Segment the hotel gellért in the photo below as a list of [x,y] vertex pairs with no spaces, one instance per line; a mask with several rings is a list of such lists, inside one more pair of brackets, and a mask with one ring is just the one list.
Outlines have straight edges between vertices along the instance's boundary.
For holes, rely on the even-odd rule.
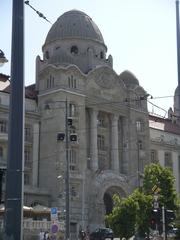
[[[147,93],[141,85],[135,75],[127,70],[118,75],[113,68],[113,57],[107,54],[107,47],[100,31],[96,24],[86,13],[76,10],[71,10],[60,16],[50,29],[42,47],[43,55],[42,59],[37,55],[36,62],[36,83],[26,87],[25,110],[25,136],[24,159],[24,205],[31,207],[38,205],[51,208],[56,206],[60,214],[60,218],[64,218],[66,195],[67,160],[69,164],[70,229],[72,234],[77,234],[81,225],[84,229],[87,225],[91,231],[100,226],[104,226],[104,214],[111,213],[113,204],[112,197],[116,193],[121,197],[127,197],[141,182],[140,175],[143,171],[144,167],[151,162],[159,162],[164,166],[171,166],[176,179],[175,187],[179,193],[180,130],[176,118],[178,111],[178,100],[175,93],[174,102],[174,109],[170,108],[167,119],[149,114],[147,107]],[[0,73],[0,166],[4,168],[7,162],[8,120],[9,98],[10,89],[8,85],[10,77]]]

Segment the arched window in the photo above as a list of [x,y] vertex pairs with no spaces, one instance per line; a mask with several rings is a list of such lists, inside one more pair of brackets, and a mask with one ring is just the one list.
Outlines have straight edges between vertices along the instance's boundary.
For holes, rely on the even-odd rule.
[[74,117],[75,116],[77,112],[76,113],[77,109],[76,111],[76,105],[74,103],[70,103],[69,106],[69,117]]
[[170,152],[165,152],[164,159],[165,167],[167,167],[171,169],[173,169],[172,155]]
[[49,59],[49,52],[47,50],[45,53],[45,58],[48,59]]
[[102,135],[98,135],[97,140],[98,149],[100,150],[104,150],[105,148],[105,137]]
[[69,153],[70,167],[70,171],[74,171],[77,170],[77,157],[76,154],[77,156],[76,151],[75,149],[70,149]]
[[157,155],[157,150],[152,149],[151,152],[151,163],[157,163],[158,162]]
[[25,141],[30,141],[31,139],[31,126],[29,125],[25,125],[25,134],[24,132],[25,136]]
[[6,120],[0,120],[0,132],[3,133],[7,133],[8,125]]
[[51,74],[47,80],[46,85],[47,90],[49,88],[53,88],[54,86],[54,78]]
[[77,87],[76,84],[77,86],[76,80],[77,79],[73,77],[73,76],[72,74],[69,78],[68,76],[68,87],[71,88],[76,88]]
[[31,182],[30,173],[25,172],[24,175],[24,184],[26,185],[30,185],[31,184],[30,180]]
[[136,128],[137,132],[142,132],[144,128],[144,125],[142,120],[137,120],[136,123]]
[[100,53],[100,58],[103,59],[104,57],[104,52],[102,50]]

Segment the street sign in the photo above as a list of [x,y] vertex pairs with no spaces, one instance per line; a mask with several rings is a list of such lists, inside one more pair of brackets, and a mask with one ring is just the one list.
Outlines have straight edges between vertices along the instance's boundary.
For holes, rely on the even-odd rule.
[[154,200],[157,202],[158,201],[158,197],[160,196],[157,195],[153,195]]
[[161,189],[156,185],[154,185],[152,189],[153,194],[154,193],[156,193],[160,192]]
[[54,234],[58,232],[58,225],[56,224],[52,224],[51,228],[51,232],[54,233]]
[[154,209],[158,209],[159,207],[159,202],[156,202],[156,200],[153,204]]
[[52,207],[54,208],[51,208],[51,221],[54,220],[58,220],[58,212],[56,207]]

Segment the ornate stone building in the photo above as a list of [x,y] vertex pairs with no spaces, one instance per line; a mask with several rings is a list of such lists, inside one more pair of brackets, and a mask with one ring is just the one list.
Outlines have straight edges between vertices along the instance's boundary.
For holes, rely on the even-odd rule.
[[[116,193],[122,197],[126,196],[140,184],[139,174],[149,162],[149,115],[147,109],[147,95],[145,90],[140,86],[139,82],[131,72],[125,71],[119,75],[113,70],[113,59],[111,55],[107,56],[107,48],[100,30],[89,16],[80,11],[72,10],[61,15],[50,29],[43,46],[43,58],[37,57],[36,62],[36,83],[26,88],[25,167],[25,205],[29,206],[38,203],[52,207],[58,207],[63,214],[65,207],[65,186],[64,182],[66,171],[67,156],[69,161],[70,199],[70,217],[71,231],[78,231],[79,224],[85,228],[88,224],[91,229],[104,224],[104,215],[112,210],[112,195]],[[8,122],[9,89],[5,88],[0,94],[1,101],[0,106],[0,161],[5,164],[6,159],[7,131],[4,127]],[[70,138],[75,135],[75,139]]]

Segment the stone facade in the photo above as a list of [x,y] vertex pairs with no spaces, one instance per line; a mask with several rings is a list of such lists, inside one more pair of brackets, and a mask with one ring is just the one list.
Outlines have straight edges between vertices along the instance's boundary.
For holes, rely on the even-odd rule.
[[[80,225],[84,228],[88,225],[91,230],[98,226],[104,225],[104,215],[112,210],[112,197],[115,193],[123,197],[131,193],[140,183],[139,175],[143,170],[144,166],[150,162],[149,153],[149,115],[147,109],[147,95],[145,90],[140,86],[139,82],[131,72],[125,71],[119,75],[113,70],[113,60],[111,55],[106,58],[107,49],[102,36],[98,28],[89,16],[82,12],[74,10],[66,13],[59,17],[48,33],[43,49],[43,60],[38,56],[36,60],[36,84],[26,88],[26,126],[25,133],[28,137],[25,141],[25,205],[41,204],[51,207],[58,207],[63,214],[65,207],[65,185],[64,180],[66,175],[67,153],[68,153],[70,189],[70,213],[71,231],[77,232]],[[0,148],[1,152],[0,161],[5,164],[7,148],[7,131],[3,133],[3,123],[8,121],[9,89],[5,88],[0,94],[1,99],[0,106]],[[58,133],[65,133],[64,141],[57,140]],[[70,141],[71,134],[77,134],[77,142]],[[66,124],[66,118],[72,119],[72,127]]]
[[150,115],[149,119],[150,133],[151,162],[158,163],[159,163],[164,167],[169,167],[172,171],[175,178],[175,188],[179,195],[180,195],[180,130],[179,126],[175,121],[174,123],[174,119],[165,119],[161,117],[153,116]]

